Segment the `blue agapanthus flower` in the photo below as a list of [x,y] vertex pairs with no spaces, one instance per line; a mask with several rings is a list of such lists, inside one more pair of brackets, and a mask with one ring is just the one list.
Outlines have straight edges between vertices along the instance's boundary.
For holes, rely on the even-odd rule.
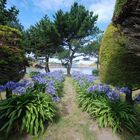
[[20,86],[16,88],[12,91],[12,92],[16,94],[22,94],[26,93],[26,88],[21,86]]
[[107,94],[107,93],[111,91],[111,89],[108,85],[98,84],[93,86],[92,86],[87,89],[87,92],[90,93],[97,91],[98,92],[102,93],[102,92]]
[[43,77],[37,76],[33,76],[32,79],[33,81],[38,83],[39,84],[45,84],[46,83],[45,79],[41,78]]
[[12,81],[10,81],[6,83],[5,87],[11,90],[12,90],[16,88],[16,83]]
[[89,93],[93,93],[94,94],[93,92],[104,93],[109,99],[114,100],[119,100],[120,97],[118,93],[116,93],[114,89],[113,91],[108,85],[98,84],[97,85],[91,86],[87,89],[88,94]]
[[80,87],[83,87],[84,85],[84,81],[83,80],[79,80],[79,82],[78,82]]
[[19,86],[28,88],[29,87],[34,87],[34,82],[32,81],[27,80],[23,80],[21,81],[17,83],[16,82],[16,87],[20,87]]
[[53,97],[53,101],[56,102],[60,102],[60,98],[58,96],[54,96],[56,97]]
[[120,92],[127,94],[130,94],[131,92],[131,90],[127,87],[122,87],[121,89],[120,87]]
[[6,91],[5,90],[5,86],[1,85],[0,88],[0,92]]
[[50,87],[46,89],[46,93],[48,94],[55,95],[56,92],[55,87]]
[[120,98],[119,94],[118,94],[114,91],[109,91],[107,94],[108,98],[112,100],[119,100]]

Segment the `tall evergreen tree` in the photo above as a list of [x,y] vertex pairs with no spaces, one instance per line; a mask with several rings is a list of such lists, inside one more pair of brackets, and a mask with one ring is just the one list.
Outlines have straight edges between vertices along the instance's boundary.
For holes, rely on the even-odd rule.
[[67,74],[70,75],[71,67],[72,67],[73,59],[78,56],[77,54],[82,47],[84,47],[85,44],[95,37],[95,36],[99,31],[99,30],[96,25],[97,20],[98,16],[93,14],[93,12],[91,12],[85,9],[85,7],[81,5],[78,5],[78,3],[74,3],[71,7],[70,11],[68,12],[64,12],[61,10],[57,11],[57,12],[54,17],[54,23],[61,37],[62,41],[63,50],[59,55],[60,60],[61,58],[62,63],[67,69]]
[[[26,38],[25,43],[24,41],[26,48],[24,49],[35,53],[36,56],[44,56],[46,60],[46,65],[45,69],[47,73],[48,72],[50,71],[49,66],[49,59],[52,55],[57,52],[59,47],[57,47],[61,44],[60,41],[61,41],[60,36],[55,27],[53,23],[49,20],[48,16],[46,16],[40,20],[36,25],[31,27],[27,32],[26,30],[25,37]],[[29,47],[30,49],[30,50],[28,49]]]
[[15,28],[19,29],[21,32],[23,29],[23,27],[19,21],[17,17],[19,13],[19,10],[14,6],[10,7],[12,8],[7,9],[6,4],[7,6],[7,0],[0,0],[0,25],[5,25]]

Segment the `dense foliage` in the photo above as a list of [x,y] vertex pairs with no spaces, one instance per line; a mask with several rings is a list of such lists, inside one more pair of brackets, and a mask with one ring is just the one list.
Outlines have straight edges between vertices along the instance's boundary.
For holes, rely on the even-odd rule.
[[98,60],[96,61],[97,67],[97,71],[99,68],[99,52],[100,48],[103,35],[104,34],[99,34],[97,35],[95,40],[90,42],[86,45],[83,45],[85,46],[81,48],[80,51],[80,52],[84,54],[84,56],[87,56],[94,57]]
[[89,77],[88,75],[80,74],[79,72],[75,72],[73,73],[74,83],[76,88],[77,94],[77,100],[79,105],[82,109],[82,110],[87,112],[93,117],[95,117],[100,127],[111,127],[113,130],[113,132],[121,132],[125,129],[129,130],[130,132],[135,133],[135,129],[137,121],[137,114],[133,106],[130,105],[125,102],[122,102],[120,99],[120,94],[126,90],[126,88],[122,88],[118,90],[118,88],[113,89],[109,86],[104,84],[96,84],[96,85],[92,82],[93,83],[89,83],[82,77]]
[[93,14],[94,13],[89,11],[82,5],[78,5],[78,3],[74,3],[71,7],[71,8],[69,12],[64,12],[61,10],[57,11],[55,15],[54,23],[62,39],[63,45],[62,43],[63,48],[62,52],[58,54],[60,59],[62,63],[67,69],[67,74],[70,75],[70,71],[72,66],[73,60],[75,58],[80,55],[77,55],[77,52],[78,54],[83,46],[84,48],[84,45],[96,36],[99,32],[99,30],[96,24],[98,16]]
[[50,56],[54,54],[56,54],[61,61],[63,65],[67,68],[67,72],[70,76],[70,71],[72,66],[73,60],[73,59],[77,57],[77,53],[81,53],[81,48],[88,42],[96,36],[99,32],[99,30],[96,24],[98,16],[93,14],[93,12],[88,11],[83,5],[79,5],[79,4],[75,2],[71,7],[70,11],[64,12],[62,10],[58,10],[55,14],[54,17],[54,21],[51,21],[47,16],[47,15],[38,22],[28,30],[24,33],[24,39],[23,46],[25,46],[25,50],[28,52],[30,51],[35,53],[38,56],[42,56],[46,57],[46,71],[49,71],[49,67],[48,65]]
[[9,81],[11,81],[11,80],[16,82],[18,81],[24,76],[25,72],[25,68],[26,60],[23,52],[20,46],[21,38],[21,33],[16,29],[15,29],[5,26],[0,25],[0,84],[4,84]]
[[43,18],[33,26],[31,26],[28,30],[24,32],[24,37],[23,45],[26,52],[32,52],[37,56],[41,56],[45,57],[46,62],[46,66],[45,68],[46,72],[49,72],[49,58],[57,52],[59,51],[59,47],[58,47],[61,43],[60,35],[57,30],[53,23],[54,22],[51,22],[47,15]]
[[[127,86],[131,89],[133,89],[140,86],[140,62],[139,56],[138,56],[126,47],[127,45],[127,40],[124,34],[120,31],[119,27],[115,27],[114,25],[110,24],[106,32],[105,32],[101,46],[100,53],[100,76],[101,82],[108,83],[106,84],[111,84],[115,86]],[[133,99],[129,99],[130,102]]]
[[11,81],[5,84],[0,86],[0,92],[4,91],[6,89],[12,90],[13,95],[11,98],[3,100],[0,101],[0,133],[4,133],[7,137],[10,133],[14,132],[29,133],[35,135],[39,135],[43,133],[45,128],[45,124],[49,124],[47,123],[53,121],[55,117],[57,112],[55,104],[60,101],[60,97],[62,96],[62,92],[64,77],[62,72],[60,71],[54,71],[56,72],[48,73],[41,73],[37,75],[32,77],[32,80],[23,80],[19,82],[16,83]]
[[34,135],[38,135],[43,133],[45,128],[44,129],[44,124],[48,122],[53,121],[53,119],[56,114],[56,107],[52,100],[50,96],[47,96],[43,93],[34,92],[29,92],[25,94],[23,94],[20,96],[13,96],[13,97],[3,101],[0,101],[0,132],[7,135],[11,134],[15,132],[19,132],[20,131],[22,133],[26,132],[31,134]]
[[115,16],[119,16],[120,12],[121,13],[124,6],[128,1],[129,0],[116,0],[115,8],[114,15]]
[[14,6],[13,6],[8,9],[6,5],[7,4],[7,0],[0,0],[0,25],[4,25],[9,26],[13,28],[16,28],[20,30],[23,30],[23,27],[19,21],[17,17],[19,13],[19,9],[18,11],[17,8]]

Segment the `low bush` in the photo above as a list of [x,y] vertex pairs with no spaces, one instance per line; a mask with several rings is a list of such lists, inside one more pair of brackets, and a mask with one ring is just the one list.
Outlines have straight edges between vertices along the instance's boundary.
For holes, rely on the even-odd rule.
[[[120,92],[116,89],[112,89],[109,85],[99,84],[86,87],[84,83],[80,86],[79,82],[82,78],[75,79],[75,77],[81,77],[79,76],[74,76],[74,84],[76,88],[77,94],[77,99],[79,106],[83,109],[81,110],[85,111],[89,113],[91,117],[95,117],[98,123],[99,127],[111,127],[114,133],[117,132],[121,132],[125,129],[126,129],[131,132],[134,133],[136,132],[136,128],[137,122],[138,121],[137,114],[133,106],[132,106],[125,102],[122,102],[120,99]],[[76,73],[79,75],[81,74]]]
[[92,71],[92,75],[97,76],[99,76],[99,70],[95,69],[93,70]]
[[52,100],[51,96],[47,95],[47,96],[43,93],[31,92],[33,93],[28,92],[30,93],[23,94],[19,96],[17,95],[15,95],[11,98],[1,101],[0,102],[0,132],[1,132],[7,136],[11,133],[13,133],[13,131],[22,133],[24,132],[29,133],[33,135],[39,135],[43,133],[45,129],[44,123],[52,122],[56,114],[56,107],[53,101]]
[[0,133],[4,134],[7,136],[12,133],[14,132],[29,133],[33,135],[39,135],[43,133],[45,128],[45,124],[54,120],[57,112],[56,107],[56,103],[60,101],[60,98],[62,94],[63,83],[64,79],[63,73],[60,71],[54,71],[56,72],[44,73],[40,73],[37,75],[32,77],[32,80],[22,80],[19,82],[15,82],[11,81],[5,84],[0,86],[0,92],[7,90],[8,90],[12,92],[12,96],[10,98],[3,100],[0,101]]
[[30,72],[30,77],[36,76],[41,73],[36,71],[35,71],[31,71],[33,72]]

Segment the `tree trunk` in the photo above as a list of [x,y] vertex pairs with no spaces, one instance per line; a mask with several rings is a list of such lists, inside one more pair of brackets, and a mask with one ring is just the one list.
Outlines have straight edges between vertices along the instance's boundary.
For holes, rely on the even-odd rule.
[[99,57],[97,57],[97,64],[96,62],[97,66],[97,70],[99,70]]
[[46,56],[46,61],[45,70],[46,72],[50,72],[49,65],[49,56]]
[[125,99],[127,103],[132,104],[133,103],[132,94],[132,88],[129,89],[131,92],[126,93]]
[[72,59],[70,59],[70,63],[68,63],[67,68],[67,76],[71,76],[71,71],[72,63]]
[[12,97],[12,90],[9,90],[7,87],[6,89],[6,97],[7,99],[11,97]]
[[68,64],[67,69],[67,76],[71,76],[71,68]]

